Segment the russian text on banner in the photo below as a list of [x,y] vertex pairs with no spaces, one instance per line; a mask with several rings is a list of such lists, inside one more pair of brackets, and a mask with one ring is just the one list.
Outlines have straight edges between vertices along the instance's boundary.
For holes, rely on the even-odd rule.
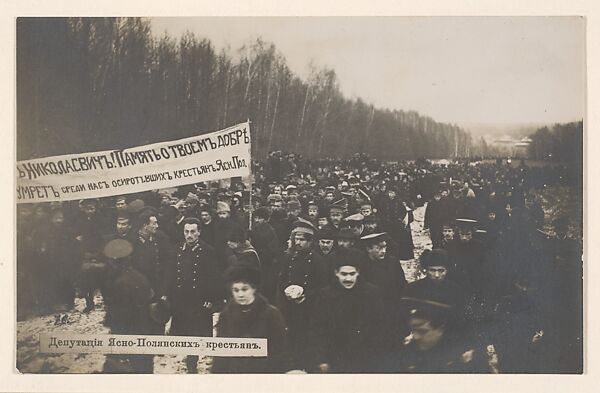
[[175,141],[159,143],[120,150],[56,156],[17,162],[16,168],[17,184],[17,203],[64,201],[91,198],[105,197],[184,185],[238,176],[249,176],[251,168],[251,147],[249,121],[223,130]]

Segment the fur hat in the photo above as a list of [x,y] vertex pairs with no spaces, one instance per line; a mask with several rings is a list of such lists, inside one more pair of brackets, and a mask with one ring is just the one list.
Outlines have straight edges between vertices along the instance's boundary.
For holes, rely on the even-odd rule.
[[253,267],[247,265],[241,264],[235,264],[226,270],[225,274],[225,278],[228,283],[231,284],[239,282],[245,282],[249,284],[255,288],[258,288],[260,284],[260,271]]

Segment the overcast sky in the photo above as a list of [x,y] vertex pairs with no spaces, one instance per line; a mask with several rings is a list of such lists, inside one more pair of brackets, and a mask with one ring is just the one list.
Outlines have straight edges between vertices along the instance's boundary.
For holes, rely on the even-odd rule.
[[285,57],[290,69],[305,78],[311,59],[315,64],[334,68],[341,88],[346,97],[360,97],[378,107],[417,111],[438,121],[462,124],[475,123],[539,123],[575,121],[583,118],[585,98],[585,21],[577,17],[475,17],[471,18],[423,17],[253,17],[205,18],[152,18],[153,32],[160,36],[166,31],[177,38],[188,29],[198,36],[209,38],[218,49],[229,47],[233,53],[247,41],[260,37],[274,44]]

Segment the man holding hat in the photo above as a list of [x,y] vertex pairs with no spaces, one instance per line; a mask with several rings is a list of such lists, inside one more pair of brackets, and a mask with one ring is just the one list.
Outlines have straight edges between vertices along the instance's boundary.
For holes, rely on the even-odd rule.
[[335,278],[332,283],[319,291],[311,317],[310,330],[310,344],[314,371],[325,373],[354,373],[377,372],[377,360],[384,346],[382,330],[385,312],[379,291],[375,286],[365,281],[361,276],[362,255],[357,250],[343,249],[338,251],[333,259]]
[[312,244],[315,233],[315,228],[311,223],[300,218],[292,229],[291,246],[283,255],[280,264],[280,269],[276,299],[276,305],[281,311],[288,326],[288,334],[293,364],[294,368],[303,369],[309,366],[307,347],[307,334],[309,313],[314,301],[314,297],[319,289],[328,283],[328,270],[327,263],[313,249]]

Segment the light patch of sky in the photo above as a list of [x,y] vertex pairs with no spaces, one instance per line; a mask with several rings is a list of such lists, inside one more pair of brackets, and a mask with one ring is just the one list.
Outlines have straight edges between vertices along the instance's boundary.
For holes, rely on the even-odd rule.
[[573,121],[583,118],[585,99],[585,20],[578,17],[220,17],[200,18],[151,18],[154,34],[160,36],[166,32],[177,38],[188,30],[200,37],[209,38],[217,49],[227,48],[233,56],[243,44],[259,37],[274,44],[283,55],[292,71],[303,78],[307,78],[309,62],[334,69],[342,92],[349,98],[359,97],[381,108],[415,110],[438,121],[461,124],[470,123],[544,123]]

